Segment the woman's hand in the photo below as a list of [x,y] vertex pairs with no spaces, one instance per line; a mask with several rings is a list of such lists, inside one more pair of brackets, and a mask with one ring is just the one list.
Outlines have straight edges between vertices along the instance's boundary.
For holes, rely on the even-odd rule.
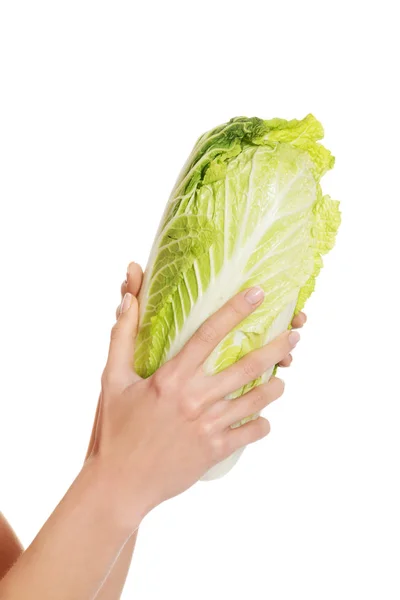
[[261,417],[232,430],[231,425],[250,414],[257,413],[283,393],[283,382],[275,377],[237,399],[227,402],[225,396],[258,377],[275,364],[290,364],[290,352],[299,339],[299,333],[292,331],[285,332],[268,345],[247,355],[235,364],[215,376],[207,376],[203,370],[203,364],[216,345],[238,324],[261,304],[264,294],[259,287],[238,294],[204,323],[179,353],[144,381],[132,369],[138,319],[138,305],[136,297],[128,291],[122,301],[117,322],[113,327],[108,359],[102,378],[101,406],[99,422],[91,458],[103,466],[116,486],[125,518],[129,520],[129,507],[133,507],[143,516],[159,503],[182,492],[194,483],[209,469],[239,448],[260,439],[268,434],[270,428],[267,420]]
[[[136,297],[138,296],[142,284],[143,276],[142,268],[136,262],[131,262],[127,269],[126,277],[121,286],[121,302],[126,293],[129,293]],[[94,421],[87,451],[85,461],[90,456],[93,450],[96,434],[99,423],[101,412],[101,402],[102,398],[100,394],[95,414]],[[120,312],[121,304],[120,302],[116,310],[116,318],[118,319]]]
[[[143,277],[143,271],[140,265],[132,261],[128,266],[125,280],[121,285],[121,294],[120,303],[116,310],[116,318],[118,319],[121,308],[121,304],[126,293],[130,293],[132,296],[137,297],[141,288]],[[101,397],[100,395],[95,415],[94,422],[87,452],[86,459],[89,457],[93,449],[96,432],[99,423],[99,419],[101,411]],[[293,329],[298,329],[304,326],[307,319],[305,313],[301,312],[294,317],[291,325]],[[279,367],[288,367],[292,362],[292,355],[289,353],[283,360],[279,362]]]

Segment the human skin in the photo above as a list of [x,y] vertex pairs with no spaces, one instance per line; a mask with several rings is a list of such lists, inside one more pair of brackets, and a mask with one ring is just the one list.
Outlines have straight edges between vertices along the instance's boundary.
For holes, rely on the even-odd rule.
[[[12,600],[22,598],[96,598],[104,600],[119,598],[130,562],[137,528],[144,516],[158,504],[188,488],[210,467],[239,447],[262,437],[270,431],[268,421],[260,418],[232,431],[230,425],[239,419],[263,408],[283,392],[282,382],[276,378],[237,400],[227,403],[221,399],[277,362],[284,366],[291,363],[288,332],[263,349],[255,352],[217,376],[207,378],[201,370],[202,363],[223,336],[261,303],[249,304],[240,294],[203,326],[177,357],[165,365],[151,378],[142,380],[132,372],[131,365],[137,321],[137,295],[141,281],[141,270],[133,264],[129,269],[129,277],[122,287],[124,298],[122,312],[113,331],[108,362],[103,374],[101,394],[86,462],[73,485],[27,551],[22,555],[0,584],[0,596]],[[301,314],[292,324],[296,327],[301,326],[305,319]]]

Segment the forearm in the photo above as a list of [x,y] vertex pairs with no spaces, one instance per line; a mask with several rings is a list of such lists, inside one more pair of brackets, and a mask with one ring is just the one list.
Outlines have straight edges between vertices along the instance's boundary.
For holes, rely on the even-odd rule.
[[[68,600],[75,598],[91,600],[95,597],[128,539],[136,528],[134,515],[128,527],[121,519],[113,486],[98,468],[91,463],[87,463],[80,474],[30,546],[0,583],[0,597],[5,600]],[[138,515],[136,527],[140,520]]]
[[[95,600],[117,600],[120,598],[128,573],[132,558],[137,536],[137,532],[135,532],[126,543],[98,593]],[[95,445],[96,433],[100,415],[101,407],[101,395],[97,405],[92,432],[85,460],[88,460],[92,453]]]
[[96,596],[96,600],[118,600],[121,596],[125,583],[131,563],[133,553],[137,537],[137,532],[135,532],[126,543],[101,588]]

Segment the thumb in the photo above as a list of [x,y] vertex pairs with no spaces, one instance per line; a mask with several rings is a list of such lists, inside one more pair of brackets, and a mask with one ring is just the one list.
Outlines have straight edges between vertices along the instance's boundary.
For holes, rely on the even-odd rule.
[[120,313],[116,323],[112,329],[108,358],[106,367],[109,372],[124,374],[132,374],[132,369],[136,336],[138,328],[138,318],[139,314],[137,298],[130,293],[126,293],[121,304]]

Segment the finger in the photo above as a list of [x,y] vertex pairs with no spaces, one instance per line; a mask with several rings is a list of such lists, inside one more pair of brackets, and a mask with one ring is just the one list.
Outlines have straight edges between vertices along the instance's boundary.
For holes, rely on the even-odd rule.
[[184,370],[194,370],[203,364],[212,351],[225,336],[237,325],[250,314],[262,303],[264,296],[263,290],[259,287],[253,287],[238,294],[231,299],[221,308],[203,323],[175,358],[180,367]]
[[[143,276],[143,272],[141,266],[134,262],[131,262],[128,267],[126,279],[122,282],[121,287],[121,303],[126,293],[130,293],[134,296],[138,296],[142,284]],[[120,313],[121,305],[120,303],[116,309],[116,319],[118,319]]]
[[300,312],[296,315],[295,315],[291,323],[293,328],[299,328],[303,327],[307,320],[307,317],[305,313],[301,312]]
[[131,262],[128,267],[127,271],[126,288],[124,293],[129,292],[134,296],[138,296],[142,283],[143,277],[143,273],[142,269],[139,264],[135,263],[136,262]]
[[238,398],[231,400],[221,400],[220,403],[224,405],[221,416],[218,420],[217,426],[224,429],[233,425],[250,416],[257,414],[272,402],[282,396],[284,389],[284,383],[280,378],[272,377],[268,383],[260,385]]
[[117,321],[112,330],[109,352],[106,368],[107,371],[132,372],[135,340],[138,326],[138,303],[136,298],[132,294],[127,293],[122,301],[120,314]]
[[140,266],[136,262],[131,262],[128,266],[126,278],[121,285],[121,301],[127,292],[131,293],[133,296],[137,296],[140,290],[142,282],[143,276],[143,272]]
[[250,352],[236,363],[217,374],[208,378],[207,384],[215,397],[223,397],[231,393],[261,376],[269,369],[281,361],[295,346],[300,338],[298,332],[294,331],[286,331],[264,347]]
[[255,442],[265,437],[270,431],[270,424],[268,420],[262,417],[259,417],[239,427],[233,429],[231,428],[226,431],[225,435],[226,449],[229,453],[228,456],[232,454],[234,451],[247,445]]
[[281,360],[278,364],[279,367],[288,367],[291,365],[293,358],[291,354],[288,354],[285,358]]

